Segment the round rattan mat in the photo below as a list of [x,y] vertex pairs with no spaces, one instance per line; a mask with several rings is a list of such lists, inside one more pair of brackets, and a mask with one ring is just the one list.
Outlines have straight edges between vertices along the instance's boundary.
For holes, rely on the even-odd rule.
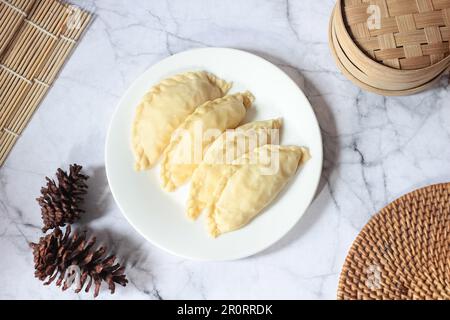
[[417,190],[398,199],[390,204],[373,217],[363,229],[353,244],[343,266],[338,287],[338,299],[450,299],[450,183],[431,186]]

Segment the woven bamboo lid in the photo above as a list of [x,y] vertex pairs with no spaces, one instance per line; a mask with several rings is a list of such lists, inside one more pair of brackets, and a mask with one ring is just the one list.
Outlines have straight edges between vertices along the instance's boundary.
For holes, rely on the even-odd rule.
[[450,299],[450,183],[430,186],[410,193],[393,202],[372,218],[359,235],[353,244],[347,257],[341,274],[338,290],[338,299]]
[[362,88],[383,95],[403,95],[412,94],[423,90],[433,85],[450,66],[450,27],[448,23],[450,16],[450,0],[338,0],[330,20],[329,37],[330,48],[337,64],[346,77]]
[[350,34],[360,48],[376,61],[397,69],[421,69],[432,65],[444,59],[450,53],[450,0],[343,0],[343,14],[345,23]]

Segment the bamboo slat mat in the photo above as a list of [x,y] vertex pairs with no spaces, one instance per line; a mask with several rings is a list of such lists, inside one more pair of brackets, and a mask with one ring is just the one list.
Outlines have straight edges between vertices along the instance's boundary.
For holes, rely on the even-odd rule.
[[22,133],[34,112],[53,83],[59,72],[91,20],[91,14],[69,4],[56,0],[0,0],[0,167],[5,161],[7,156]]
[[398,199],[390,204],[371,219],[358,236],[352,246],[342,269],[338,290],[338,299],[400,299],[404,300],[417,299],[445,299],[450,300],[450,183],[431,186],[417,190]]

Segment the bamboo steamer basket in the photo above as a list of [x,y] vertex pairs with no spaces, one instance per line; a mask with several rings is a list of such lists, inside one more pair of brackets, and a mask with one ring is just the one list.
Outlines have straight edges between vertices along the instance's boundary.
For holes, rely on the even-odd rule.
[[[329,40],[331,51],[338,66],[346,77],[363,89],[383,95],[408,95],[424,90],[433,85],[450,66],[450,0],[339,0],[334,8],[329,27]],[[379,25],[375,28],[370,28],[369,23],[373,8],[378,9]]]

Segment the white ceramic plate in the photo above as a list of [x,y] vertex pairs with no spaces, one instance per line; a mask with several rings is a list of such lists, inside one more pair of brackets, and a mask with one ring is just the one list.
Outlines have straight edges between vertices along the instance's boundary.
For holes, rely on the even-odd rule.
[[[109,184],[114,197],[122,212],[135,229],[153,244],[175,255],[196,260],[231,260],[250,256],[265,249],[283,237],[297,222],[307,209],[315,194],[322,170],[322,142],[318,123],[310,104],[298,86],[280,69],[264,59],[249,53],[233,49],[217,48],[205,48],[192,50],[180,53],[163,60],[150,68],[130,87],[121,100],[111,122],[106,144],[106,168]],[[147,172],[134,172],[133,167],[134,160],[130,145],[130,134],[135,108],[144,94],[155,84],[161,80],[172,75],[191,70],[205,70],[234,83],[231,93],[249,89],[256,97],[255,106],[245,121],[269,119],[279,117],[283,117],[283,128],[281,134],[281,143],[308,147],[313,158],[301,169],[287,188],[273,204],[243,229],[212,239],[207,233],[204,216],[194,223],[185,217],[185,207],[189,186],[185,186],[174,193],[167,193],[160,188],[159,166]]]

